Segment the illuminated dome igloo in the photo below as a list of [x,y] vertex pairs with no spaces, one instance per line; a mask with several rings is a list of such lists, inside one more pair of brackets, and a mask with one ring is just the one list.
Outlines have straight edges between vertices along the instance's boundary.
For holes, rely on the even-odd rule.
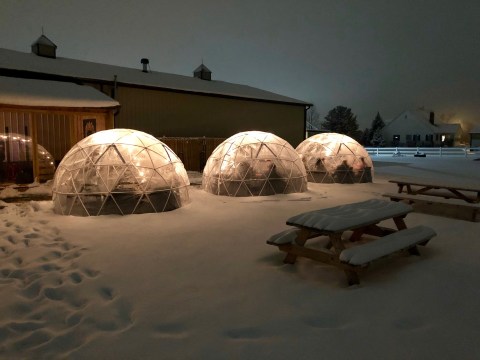
[[[0,133],[0,141],[1,141],[9,145],[9,153],[10,157],[9,161],[14,163],[17,162],[32,161],[33,153],[33,143],[31,137],[25,135],[14,133]],[[40,180],[48,180],[52,179],[55,172],[55,166],[53,156],[41,145],[37,143],[37,152],[39,167],[41,170]],[[0,162],[4,160],[0,158]]]
[[180,207],[189,201],[188,187],[189,180],[182,162],[169,147],[151,135],[138,131],[126,129],[114,129],[97,132],[78,142],[65,156],[59,165],[55,175],[52,191],[55,212],[60,214],[81,216],[115,214],[122,215],[169,211]]
[[373,163],[368,153],[363,146],[353,139],[345,135],[334,133],[321,133],[308,138],[298,145],[296,150],[300,155],[307,171],[308,181],[320,183],[361,183],[372,182],[373,172]]
[[299,156],[288,142],[273,134],[259,131],[250,131],[236,134],[226,140],[217,147],[209,158],[203,172],[202,185],[204,190],[213,194],[239,197],[246,196],[259,196],[300,192],[304,192],[307,188],[306,171]]

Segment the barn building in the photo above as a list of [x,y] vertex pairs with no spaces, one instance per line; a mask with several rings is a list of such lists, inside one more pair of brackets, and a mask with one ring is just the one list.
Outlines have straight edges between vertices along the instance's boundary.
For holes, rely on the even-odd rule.
[[68,150],[81,139],[96,131],[113,128],[114,114],[119,109],[119,103],[94,88],[67,82],[6,77],[0,76],[0,183],[33,181],[34,177],[40,180],[48,180],[53,177],[52,171],[46,169],[39,160],[42,156],[38,152],[38,148],[46,150],[53,157],[52,162],[61,160]]
[[[187,76],[151,71],[149,60],[145,58],[139,59],[139,65],[137,69],[57,57],[57,46],[43,34],[32,46],[32,53],[27,53],[0,48],[0,76],[17,78],[70,83],[89,86],[108,96],[113,103],[118,103],[111,127],[136,129],[160,138],[218,138],[223,140],[241,131],[256,130],[271,132],[286,140],[294,146],[298,145],[305,137],[305,123],[306,111],[312,104],[249,86],[225,82],[212,79],[212,72],[203,64],[194,70],[192,76]],[[66,151],[53,153],[57,162],[61,160]],[[207,159],[213,149],[211,146],[206,153],[202,148],[202,158]],[[194,167],[188,170],[199,170]]]

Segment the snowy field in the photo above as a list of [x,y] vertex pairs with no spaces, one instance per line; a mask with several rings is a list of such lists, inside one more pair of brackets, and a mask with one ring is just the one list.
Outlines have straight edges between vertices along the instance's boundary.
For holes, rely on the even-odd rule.
[[[409,227],[421,224],[432,227],[439,234],[421,249],[422,256],[400,256],[375,264],[362,276],[360,285],[348,287],[344,273],[333,267],[300,258],[294,266],[282,264],[283,254],[265,243],[269,236],[286,228],[285,219],[298,213],[381,196],[385,192],[396,192],[396,186],[387,180],[397,175],[421,176],[436,179],[459,179],[480,184],[480,161],[462,158],[374,158],[375,173],[374,184],[310,184],[306,193],[252,198],[230,198],[211,195],[194,186],[190,187],[191,204],[169,213],[81,218],[53,214],[51,200],[16,204],[0,202],[0,332],[0,359],[11,359],[352,359],[476,359],[480,351],[480,223],[411,212],[405,220]],[[6,197],[13,191],[7,188],[0,195]]]

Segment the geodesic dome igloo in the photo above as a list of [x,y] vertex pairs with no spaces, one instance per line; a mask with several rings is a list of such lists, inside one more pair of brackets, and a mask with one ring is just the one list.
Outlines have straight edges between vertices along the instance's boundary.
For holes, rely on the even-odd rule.
[[300,155],[307,171],[308,181],[320,183],[361,183],[372,182],[373,174],[373,163],[368,153],[363,146],[353,139],[345,135],[336,133],[321,133],[308,138],[298,145],[296,150]]
[[97,132],[78,142],[65,156],[59,165],[55,175],[52,191],[55,213],[81,216],[115,214],[122,215],[169,211],[180,207],[189,201],[188,187],[189,180],[182,162],[169,147],[151,135],[138,131],[126,129],[115,129]]
[[[0,166],[6,167],[5,172],[4,179],[19,182],[33,182],[33,142],[31,137],[22,134],[12,133],[0,133]],[[53,178],[55,171],[55,165],[53,157],[42,145],[37,144],[37,153],[39,169],[38,180],[43,181],[49,180]]]
[[227,139],[217,147],[207,161],[203,172],[202,185],[204,190],[213,194],[239,197],[244,196],[259,196],[303,192],[307,189],[307,182],[305,169],[299,156],[288,142],[273,134],[259,131],[248,131],[239,133]]

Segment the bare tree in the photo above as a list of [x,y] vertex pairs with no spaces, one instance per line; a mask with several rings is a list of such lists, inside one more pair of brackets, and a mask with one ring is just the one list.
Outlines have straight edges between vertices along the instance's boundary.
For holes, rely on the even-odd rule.
[[320,130],[321,126],[321,122],[319,113],[316,110],[315,106],[311,106],[307,111],[306,118],[306,129],[309,130]]

